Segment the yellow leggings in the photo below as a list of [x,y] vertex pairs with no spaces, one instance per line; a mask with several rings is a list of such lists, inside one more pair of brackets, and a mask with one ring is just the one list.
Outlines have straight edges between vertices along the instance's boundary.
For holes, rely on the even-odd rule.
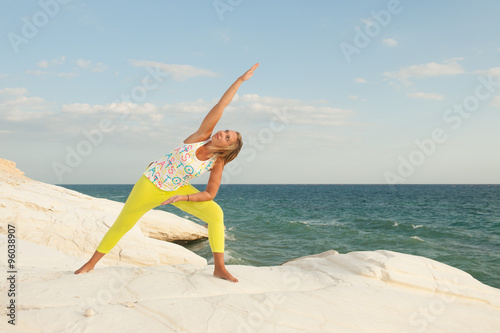
[[[146,212],[158,206],[172,196],[177,195],[185,195],[199,192],[196,188],[189,184],[181,187],[174,191],[165,191],[160,189],[149,180],[146,176],[142,175],[133,188],[121,212],[116,220],[105,235],[96,250],[102,253],[108,253],[118,242],[137,222]],[[223,212],[218,204],[211,200],[198,202],[188,201],[179,201],[171,204],[178,208],[208,223],[208,228],[209,242],[212,252],[224,252],[224,233]]]

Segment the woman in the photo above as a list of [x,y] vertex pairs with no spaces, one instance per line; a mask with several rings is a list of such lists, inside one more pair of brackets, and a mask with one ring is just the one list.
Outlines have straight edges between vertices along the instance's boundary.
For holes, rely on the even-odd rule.
[[[150,164],[145,172],[133,188],[118,218],[107,232],[90,260],[74,273],[77,274],[91,271],[99,260],[115,246],[125,233],[129,231],[146,212],[159,205],[171,204],[188,213],[195,216],[208,223],[209,242],[214,258],[214,276],[234,282],[239,281],[226,270],[224,263],[224,232],[223,213],[220,207],[212,200],[216,195],[220,185],[224,166],[236,157],[241,149],[242,143],[241,135],[237,132],[228,130],[212,133],[225,108],[229,104],[242,82],[249,79],[259,64],[258,63],[235,81],[204,119],[199,129],[188,137],[181,145],[160,159]],[[207,171],[211,171],[206,191],[200,192],[187,181]]]

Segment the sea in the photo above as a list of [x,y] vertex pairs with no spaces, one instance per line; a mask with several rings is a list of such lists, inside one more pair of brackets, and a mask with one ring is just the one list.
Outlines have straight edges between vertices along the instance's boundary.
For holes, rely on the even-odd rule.
[[[500,289],[500,185],[271,185],[231,185],[221,185],[215,200],[223,209],[226,229],[225,254],[226,264],[233,265],[274,266],[291,259],[333,250],[343,253],[359,251],[388,250],[427,257],[463,270],[485,284]],[[124,202],[134,185],[59,185],[91,196]],[[207,239],[181,244],[190,250],[206,258],[209,263],[214,263]],[[204,222],[172,206],[161,206],[154,209],[164,210],[203,225]],[[200,190],[205,190],[205,185],[192,184]]]

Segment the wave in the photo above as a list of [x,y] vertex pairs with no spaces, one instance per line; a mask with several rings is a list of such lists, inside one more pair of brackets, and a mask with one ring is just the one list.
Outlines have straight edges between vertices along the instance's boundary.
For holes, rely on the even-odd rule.
[[[227,264],[234,265],[242,265],[249,264],[245,261],[243,257],[238,256],[236,252],[229,250],[226,249],[224,253],[224,260]],[[214,263],[213,257],[211,257],[207,260],[207,264],[211,265],[215,264]]]
[[302,224],[308,226],[306,227],[311,227],[311,223],[310,225],[307,221],[289,221],[290,224]]
[[233,233],[225,232],[225,239],[232,241],[235,241],[236,239],[235,235]]
[[292,220],[288,222],[291,224],[302,224],[308,226],[306,227],[317,226],[343,226],[344,224],[335,220],[331,221],[326,221],[316,220],[301,220],[303,221],[296,220]]

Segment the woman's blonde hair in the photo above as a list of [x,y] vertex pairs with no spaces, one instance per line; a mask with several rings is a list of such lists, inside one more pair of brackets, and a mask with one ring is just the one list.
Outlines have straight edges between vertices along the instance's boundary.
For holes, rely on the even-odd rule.
[[209,148],[210,157],[216,157],[217,159],[221,158],[224,164],[225,165],[233,160],[239,153],[243,145],[242,137],[239,132],[235,131],[237,140],[236,142],[226,147],[221,147]]

